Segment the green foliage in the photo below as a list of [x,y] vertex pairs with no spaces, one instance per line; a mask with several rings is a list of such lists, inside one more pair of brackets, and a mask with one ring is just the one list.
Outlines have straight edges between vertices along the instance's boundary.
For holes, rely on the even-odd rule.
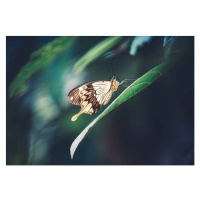
[[[157,79],[167,70],[174,65],[174,63],[180,58],[180,54],[176,57],[174,57],[175,53],[171,50],[174,44],[174,40],[169,40],[166,44],[164,51],[164,56],[166,61],[159,65],[155,67],[139,78],[134,82],[117,97],[104,111],[85,128],[73,142],[70,149],[71,157],[72,158],[79,144],[97,122],[115,108],[132,97],[152,83]],[[29,61],[26,65],[22,67],[20,71],[13,81],[10,86],[9,96],[12,97],[17,94],[23,91],[27,86],[27,80],[36,72],[49,66],[49,65],[56,57],[58,55],[66,50],[75,41],[77,37],[59,37],[52,42],[46,45],[37,51],[32,54]],[[97,44],[89,50],[74,64],[73,71],[77,74],[78,79],[80,79],[81,75],[80,73],[92,62],[98,58],[109,50],[117,45],[122,41],[123,37],[118,36],[114,37],[109,37],[102,41]],[[73,130],[77,130],[72,123],[67,125],[65,123],[66,117],[61,120],[63,125],[63,129]],[[130,42],[130,39],[124,43],[127,48]],[[74,77],[76,75],[73,73]]]
[[52,42],[39,49],[39,50],[31,54],[29,62],[21,68],[20,72],[17,75],[11,84],[9,90],[9,97],[13,97],[13,96],[18,94],[24,90],[26,89],[27,83],[26,83],[29,78],[35,73],[39,70],[43,69],[47,67],[49,63],[51,63],[54,58],[59,54],[66,50],[69,46],[76,38],[77,37],[71,38],[73,37],[59,37]]
[[78,60],[74,66],[73,70],[77,73],[79,73],[83,71],[89,63],[90,63],[96,59],[111,48],[119,42],[123,37],[119,36],[112,36],[114,37],[109,37],[96,45],[87,52],[86,52],[84,56],[83,56]]
[[178,59],[178,57],[176,57],[155,67],[151,70],[138,79],[134,82],[117,97],[102,113],[85,128],[74,141],[71,146],[70,150],[71,158],[73,158],[73,156],[79,144],[95,124],[102,118],[107,114],[118,106],[132,97],[152,83],[157,79],[166,71],[174,65],[174,64]]

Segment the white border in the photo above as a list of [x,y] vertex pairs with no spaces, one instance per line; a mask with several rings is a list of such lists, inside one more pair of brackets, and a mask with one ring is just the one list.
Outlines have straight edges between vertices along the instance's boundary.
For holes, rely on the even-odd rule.
[[195,96],[196,100],[195,111],[195,116],[196,122],[199,120],[199,75],[199,24],[199,5],[193,1],[175,1],[170,0],[166,2],[160,1],[101,1],[63,1],[20,1],[22,0],[14,1],[8,0],[0,3],[0,25],[1,29],[0,44],[0,72],[1,112],[0,167],[1,199],[73,199],[160,199],[200,199],[199,187],[200,183],[199,171],[199,125],[196,123],[195,144],[195,166],[25,166],[5,166],[5,127],[6,123],[5,118],[5,75],[6,71],[5,50],[5,36],[8,35],[195,35],[196,47],[195,75],[196,87]]

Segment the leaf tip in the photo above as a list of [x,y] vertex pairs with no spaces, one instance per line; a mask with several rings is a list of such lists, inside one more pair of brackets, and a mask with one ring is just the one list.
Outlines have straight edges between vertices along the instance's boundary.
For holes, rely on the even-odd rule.
[[74,148],[73,143],[70,148],[70,153],[71,159],[72,161],[76,148]]

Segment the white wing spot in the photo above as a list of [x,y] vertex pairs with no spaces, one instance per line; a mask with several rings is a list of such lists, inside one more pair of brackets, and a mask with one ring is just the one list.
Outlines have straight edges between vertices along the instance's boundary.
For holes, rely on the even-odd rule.
[[72,100],[73,100],[73,96],[69,99]]

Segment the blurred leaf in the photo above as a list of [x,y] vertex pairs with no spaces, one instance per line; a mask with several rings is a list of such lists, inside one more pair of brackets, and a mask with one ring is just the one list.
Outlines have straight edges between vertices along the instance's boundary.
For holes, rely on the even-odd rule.
[[130,48],[130,43],[131,45],[132,39],[134,37],[126,37],[129,39],[126,39],[114,49],[110,51],[107,52],[103,55],[104,59],[109,59],[115,56],[116,56],[124,51],[129,48]]
[[26,87],[27,86],[26,81],[35,73],[39,70],[48,66],[49,63],[59,54],[66,50],[67,47],[78,37],[59,37],[50,43],[41,48],[37,51],[31,54],[29,62],[21,68],[21,69],[15,78],[12,82],[9,89],[9,97],[13,97],[14,95],[18,94],[23,91]]
[[176,40],[177,40],[178,36],[165,36],[163,42],[163,47],[165,47],[164,55],[166,59],[172,55],[173,55],[174,51],[173,53],[172,47],[173,47]]
[[130,49],[130,55],[134,56],[137,52],[137,50],[139,46],[143,46],[144,43],[146,43],[150,42],[153,37],[154,36],[137,36],[133,39]]
[[163,73],[174,65],[178,58],[177,56],[176,58],[172,59],[157,66],[145,74],[134,82],[117,97],[102,113],[85,128],[78,136],[74,141],[71,146],[70,150],[71,158],[73,159],[74,154],[79,144],[83,139],[92,127],[102,118],[111,111],[122,103],[126,101],[130,98],[134,96],[136,94],[141,91],[160,77]]
[[163,47],[165,47],[170,41],[174,41],[176,37],[174,36],[165,36],[164,39],[163,43]]
[[79,73],[83,71],[89,63],[90,63],[96,59],[101,55],[118,43],[123,37],[121,36],[112,36],[114,37],[109,37],[96,45],[88,51],[78,60],[74,66],[73,70],[77,73]]

